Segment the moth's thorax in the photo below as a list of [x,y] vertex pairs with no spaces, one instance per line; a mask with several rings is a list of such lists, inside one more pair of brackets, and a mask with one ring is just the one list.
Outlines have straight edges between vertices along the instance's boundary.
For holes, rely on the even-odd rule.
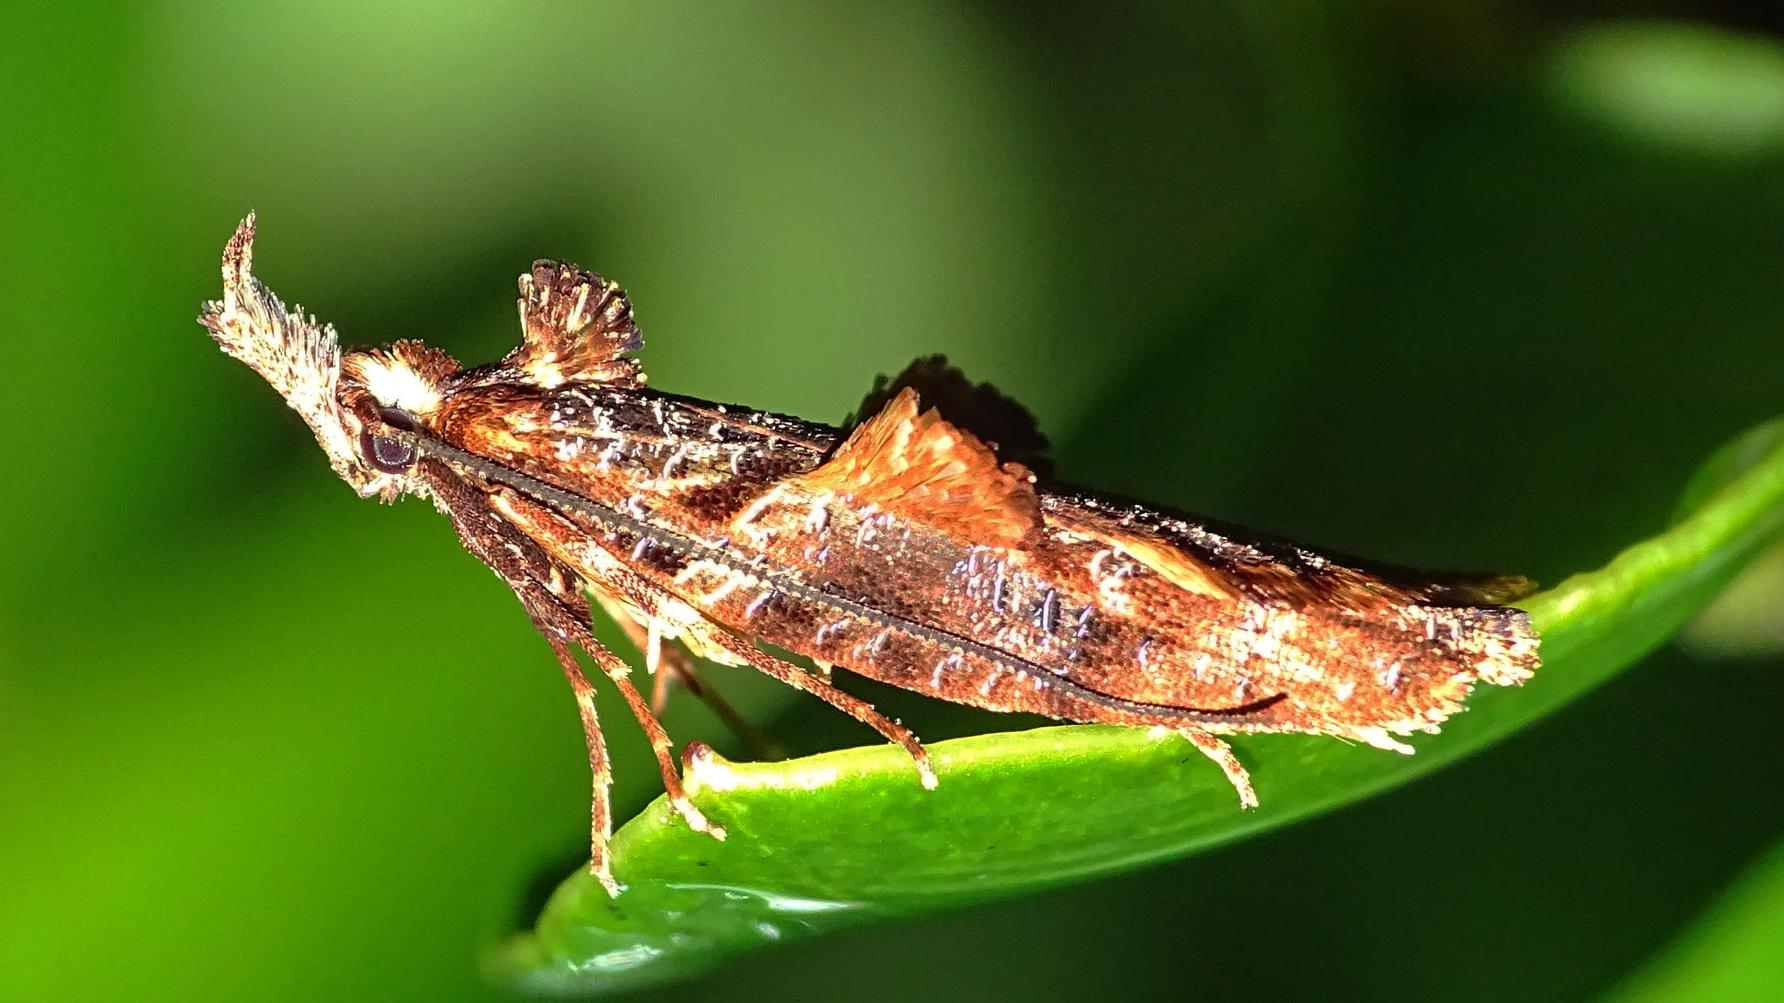
[[696,401],[639,388],[577,383],[543,393],[518,383],[502,382],[469,386],[448,398],[435,416],[434,426],[444,440],[621,511],[648,511],[652,521],[701,538],[725,536],[727,522],[741,505],[776,481],[816,466],[834,439],[833,429],[727,405]]

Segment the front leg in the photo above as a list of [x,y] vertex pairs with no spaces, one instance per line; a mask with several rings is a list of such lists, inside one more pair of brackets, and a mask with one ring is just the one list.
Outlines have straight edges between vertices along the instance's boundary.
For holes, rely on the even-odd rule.
[[[613,582],[589,580],[560,564],[527,532],[532,525],[509,522],[532,510],[525,499],[499,488],[486,506],[490,516],[512,537],[485,558],[512,586],[536,623],[547,622],[565,638],[583,649],[619,689],[651,744],[670,804],[692,829],[724,840],[725,830],[707,820],[686,794],[667,731],[631,680],[632,668],[594,637],[585,591],[604,598],[616,591]],[[512,578],[506,568],[515,568],[519,575]]]
[[694,831],[706,833],[721,841],[726,837],[725,830],[707,820],[686,794],[673,753],[673,744],[666,731],[630,678],[631,667],[600,643],[585,629],[577,641],[612,680],[627,702],[644,731],[657,759],[666,794],[671,805]]
[[630,667],[593,637],[584,580],[552,559],[540,544],[494,506],[491,495],[439,464],[424,460],[435,500],[450,517],[464,545],[510,586],[535,626],[551,646],[576,695],[584,729],[592,776],[591,871],[612,895],[620,889],[612,876],[607,850],[612,824],[610,763],[598,722],[593,688],[575,658],[573,648],[580,646],[615,683],[631,706],[655,749],[670,801],[694,829],[723,839],[723,831],[708,822],[685,795],[666,733],[629,679]]
[[590,871],[610,894],[617,895],[621,887],[613,877],[607,849],[612,827],[610,761],[599,725],[594,689],[574,656],[572,645],[580,641],[579,619],[586,620],[586,610],[580,614],[562,599],[573,583],[537,544],[490,507],[488,495],[442,466],[423,461],[437,505],[448,515],[465,549],[488,566],[515,592],[533,625],[549,643],[576,696],[585,737],[591,773],[591,848]]

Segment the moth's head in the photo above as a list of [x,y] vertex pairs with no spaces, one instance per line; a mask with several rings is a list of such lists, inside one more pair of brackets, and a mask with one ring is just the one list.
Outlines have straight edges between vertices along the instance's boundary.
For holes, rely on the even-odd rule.
[[255,219],[252,214],[239,225],[223,253],[223,300],[206,303],[199,319],[226,353],[248,365],[263,377],[310,426],[335,471],[364,498],[376,495],[388,501],[404,493],[419,493],[414,445],[387,434],[393,428],[415,430],[441,402],[445,381],[460,369],[449,356],[415,342],[399,342],[389,348],[342,353],[335,330],[297,309],[288,311],[282,301],[251,274]]

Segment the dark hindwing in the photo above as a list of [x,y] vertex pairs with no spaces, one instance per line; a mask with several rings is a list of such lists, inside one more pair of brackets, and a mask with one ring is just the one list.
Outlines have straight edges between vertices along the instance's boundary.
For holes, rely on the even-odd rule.
[[916,391],[924,407],[936,409],[946,421],[988,443],[1000,461],[1019,463],[1044,479],[1052,474],[1050,446],[1034,418],[1023,406],[986,383],[974,384],[940,354],[916,359],[895,377],[879,376],[855,413],[844,422],[850,428],[882,412],[900,391],[908,387]]

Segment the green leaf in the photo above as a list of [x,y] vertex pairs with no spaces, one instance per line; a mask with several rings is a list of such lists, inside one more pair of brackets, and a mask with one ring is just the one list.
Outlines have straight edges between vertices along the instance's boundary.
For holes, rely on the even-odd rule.
[[1668,531],[1627,548],[1601,569],[1576,575],[1524,603],[1543,637],[1544,668],[1522,689],[1477,692],[1469,711],[1408,757],[1312,736],[1259,736],[1233,742],[1254,776],[1263,807],[1243,813],[1221,774],[1183,741],[1134,729],[1079,725],[979,736],[931,746],[942,785],[926,792],[905,754],[889,746],[854,748],[781,763],[735,764],[712,758],[689,770],[689,788],[703,810],[730,830],[724,843],[689,831],[659,798],[614,838],[615,871],[628,890],[613,900],[584,872],[569,877],[552,896],[533,931],[510,941],[492,961],[497,974],[539,992],[590,993],[684,977],[752,948],[845,925],[1026,892],[1184,856],[1358,800],[1453,762],[1531,723],[1613,676],[1660,643],[1706,603],[1784,527],[1784,424],[1772,423],[1717,454],[1691,486],[1688,511]]
[[1775,1000],[1784,981],[1784,842],[1780,842],[1743,874],[1678,939],[1635,972],[1605,998],[1618,1003],[1666,1003],[1695,1000],[1746,1001]]
[[1587,25],[1568,36],[1548,61],[1551,83],[1565,103],[1619,133],[1660,147],[1731,159],[1765,155],[1784,143],[1784,47],[1769,39],[1686,22],[1621,20]]

